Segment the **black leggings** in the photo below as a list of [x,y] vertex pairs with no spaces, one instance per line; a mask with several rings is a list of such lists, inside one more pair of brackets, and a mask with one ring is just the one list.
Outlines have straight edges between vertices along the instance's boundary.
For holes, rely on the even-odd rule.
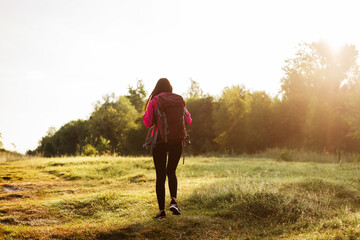
[[[171,197],[176,198],[177,194],[177,184],[176,169],[178,165],[182,152],[182,143],[181,142],[172,144],[168,143],[161,143],[157,144],[153,151],[153,158],[156,171],[156,192],[159,208],[160,210],[164,210],[165,200],[165,188],[166,174],[168,177],[168,181],[170,192]],[[168,156],[168,162],[167,159],[167,154]]]

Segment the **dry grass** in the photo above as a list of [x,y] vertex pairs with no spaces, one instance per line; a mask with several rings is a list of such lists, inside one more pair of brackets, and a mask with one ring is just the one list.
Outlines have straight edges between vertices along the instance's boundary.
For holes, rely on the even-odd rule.
[[33,158],[16,161],[0,162],[0,239],[189,239],[360,239],[360,166],[355,163],[346,163],[342,164],[306,162],[290,162],[259,158],[188,158],[185,165],[179,165],[178,171],[179,187],[179,203],[183,212],[182,216],[172,216],[168,210],[168,219],[162,223],[151,218],[156,214],[155,173],[150,157],[134,158],[112,157],[80,158]]

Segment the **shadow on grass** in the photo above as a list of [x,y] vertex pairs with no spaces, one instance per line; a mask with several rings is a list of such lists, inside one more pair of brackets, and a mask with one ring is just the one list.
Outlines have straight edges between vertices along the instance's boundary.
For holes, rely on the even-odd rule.
[[168,220],[160,222],[155,220],[139,224],[135,224],[108,232],[98,233],[97,239],[213,239],[234,238],[249,239],[278,238],[284,233],[308,231],[323,220],[327,220],[340,215],[344,209],[350,209],[355,212],[359,210],[360,194],[349,186],[338,183],[333,183],[319,179],[307,179],[302,181],[283,184],[275,188],[256,188],[256,184],[243,189],[231,181],[220,184],[207,185],[194,190],[192,194],[182,201],[183,210],[186,215],[178,216],[168,216]]
[[220,219],[209,216],[171,216],[165,221],[154,220],[139,224],[135,224],[125,228],[117,229],[111,232],[103,233],[98,233],[97,239],[117,240],[118,239],[219,239],[227,237],[229,234],[225,231],[224,224]]

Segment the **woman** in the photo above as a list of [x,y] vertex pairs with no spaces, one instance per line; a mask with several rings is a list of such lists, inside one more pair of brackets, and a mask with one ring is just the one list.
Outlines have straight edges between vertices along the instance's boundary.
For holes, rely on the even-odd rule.
[[[155,218],[160,219],[166,219],[166,214],[164,209],[165,205],[165,184],[166,176],[168,176],[168,181],[171,199],[170,206],[170,210],[176,215],[182,214],[177,204],[177,184],[176,169],[182,153],[182,149],[183,145],[181,139],[177,142],[163,142],[159,136],[152,152],[156,173],[156,192],[159,209],[159,212]],[[172,87],[168,79],[164,78],[158,79],[158,81],[154,89],[150,95],[145,105],[144,109],[145,113],[143,117],[143,121],[146,127],[151,128],[156,122],[156,116],[157,97],[162,94],[168,93],[172,93]],[[185,125],[187,126],[191,124],[192,120],[189,112],[185,109]],[[155,129],[155,134],[159,129]]]

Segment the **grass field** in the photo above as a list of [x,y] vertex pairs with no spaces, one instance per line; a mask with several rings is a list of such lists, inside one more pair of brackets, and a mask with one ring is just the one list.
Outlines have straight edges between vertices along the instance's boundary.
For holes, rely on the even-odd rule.
[[[288,161],[281,161],[269,158],[233,157],[205,157],[187,158],[184,166],[180,163],[177,172],[179,183],[178,200],[183,214],[179,216],[172,215],[167,211],[167,221],[158,221],[153,219],[157,212],[157,206],[155,192],[155,171],[150,157],[133,158],[115,157],[79,158],[35,158],[0,162],[0,239],[360,239],[360,163],[324,163]],[[167,190],[166,207],[170,201]]]

